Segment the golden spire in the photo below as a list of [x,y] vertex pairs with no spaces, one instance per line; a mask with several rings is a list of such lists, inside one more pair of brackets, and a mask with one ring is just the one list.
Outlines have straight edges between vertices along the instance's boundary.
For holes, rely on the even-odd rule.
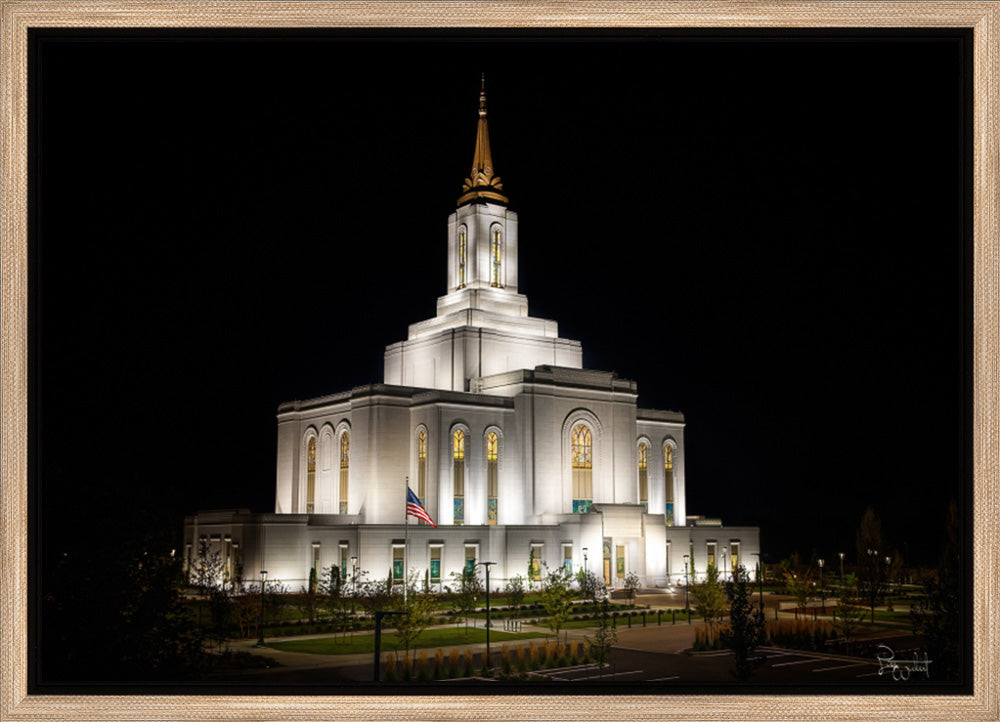
[[463,194],[457,201],[458,205],[479,199],[497,201],[508,203],[508,198],[500,193],[503,187],[499,177],[494,174],[488,132],[485,85],[485,74],[483,74],[479,102],[477,136],[472,169],[469,177],[463,183]]

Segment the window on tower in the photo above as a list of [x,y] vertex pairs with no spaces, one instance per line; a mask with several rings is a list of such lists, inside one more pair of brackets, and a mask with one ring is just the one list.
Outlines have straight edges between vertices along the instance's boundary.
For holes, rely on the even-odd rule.
[[500,288],[501,286],[502,230],[500,226],[493,226],[491,233],[491,286]]
[[348,513],[348,485],[349,463],[349,434],[346,430],[342,432],[340,442],[340,472],[339,495],[339,511],[342,515]]
[[499,441],[498,434],[494,431],[490,431],[487,436],[487,525],[496,525],[498,516],[498,461]]
[[466,268],[467,246],[467,231],[465,226],[460,226],[458,233],[458,279],[457,286],[460,290],[466,286]]
[[664,465],[665,487],[665,521],[667,526],[674,526],[674,490],[673,467],[673,446],[667,443],[664,447]]
[[648,483],[647,468],[648,448],[645,443],[640,443],[638,447],[638,471],[639,491],[639,504],[642,505],[644,510],[648,512]]
[[572,429],[571,446],[572,469],[573,513],[588,513],[591,507],[592,499],[592,433],[589,427],[583,424],[578,424]]
[[[417,440],[417,495],[422,506],[426,509],[426,500],[425,496],[426,484],[427,442],[427,434],[425,430],[421,428],[418,433]],[[426,524],[425,520],[419,519],[418,524],[422,525]]]
[[315,488],[316,466],[316,437],[312,436],[308,441],[307,454],[307,474],[306,507],[306,513],[313,513],[315,509]]
[[453,507],[453,523],[459,525],[464,523],[464,472],[465,450],[465,434],[463,430],[457,428],[453,434],[453,492],[454,496]]

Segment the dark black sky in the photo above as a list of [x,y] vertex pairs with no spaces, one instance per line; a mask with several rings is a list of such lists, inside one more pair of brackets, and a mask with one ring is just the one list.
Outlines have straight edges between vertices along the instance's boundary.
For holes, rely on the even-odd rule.
[[641,406],[685,411],[688,509],[736,524],[759,524],[765,551],[853,555],[854,531],[867,504],[880,513],[891,545],[934,563],[948,499],[961,499],[962,478],[962,56],[959,42],[941,39],[685,37],[605,40],[446,38],[407,40],[307,37],[242,41],[196,38],[95,42],[67,36],[39,43],[34,133],[34,300],[38,495],[42,547],[99,550],[145,527],[180,534],[183,513],[222,507],[273,508],[277,404],[381,380],[383,346],[405,337],[407,324],[433,316],[435,299],[445,291],[446,223],[472,159],[480,72],[486,72],[494,162],[520,220],[520,284],[534,315],[558,320],[562,336],[582,341],[585,365],[637,380]]

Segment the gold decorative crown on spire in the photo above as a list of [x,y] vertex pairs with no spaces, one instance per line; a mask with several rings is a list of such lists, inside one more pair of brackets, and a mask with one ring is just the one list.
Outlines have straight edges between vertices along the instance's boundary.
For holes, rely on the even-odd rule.
[[477,136],[472,169],[469,177],[464,180],[463,187],[463,194],[457,201],[458,205],[480,199],[497,201],[508,203],[508,198],[500,193],[503,187],[499,176],[494,175],[488,131],[485,86],[485,74],[483,74],[479,102]]

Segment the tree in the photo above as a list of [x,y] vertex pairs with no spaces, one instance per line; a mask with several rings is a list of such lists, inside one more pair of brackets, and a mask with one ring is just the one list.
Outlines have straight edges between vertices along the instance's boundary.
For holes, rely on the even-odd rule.
[[725,611],[725,596],[723,590],[718,581],[718,569],[713,565],[709,565],[706,574],[706,580],[692,587],[691,596],[694,602],[695,613],[703,617],[708,630],[707,640],[710,645],[714,642],[714,628]]
[[341,570],[339,565],[334,564],[321,571],[317,585],[317,605],[331,616],[340,608],[342,600],[342,589]]
[[871,609],[871,621],[874,622],[874,607],[884,593],[887,569],[882,556],[883,541],[880,521],[872,508],[868,507],[864,513],[856,536],[859,592]]
[[857,580],[854,574],[846,574],[843,580],[837,606],[833,613],[833,624],[834,628],[844,641],[845,652],[849,654],[856,630],[861,624],[866,611],[857,604],[851,593],[856,587]]
[[807,605],[810,595],[813,590],[812,576],[811,572],[808,568],[796,570],[789,568],[785,568],[784,571],[786,587],[789,593],[794,597],[799,608],[803,608]]
[[577,574],[577,580],[581,595],[585,599],[595,602],[598,602],[603,597],[604,587],[603,581],[593,572],[580,569]]
[[520,607],[524,600],[525,595],[524,578],[522,575],[516,575],[507,580],[505,585],[504,592],[507,598],[508,605],[516,607],[520,612]]
[[637,591],[640,585],[640,580],[638,574],[634,571],[630,571],[626,576],[624,582],[624,589],[626,597],[629,601],[631,606],[634,606]]
[[730,628],[719,635],[725,646],[732,650],[734,657],[734,668],[730,671],[739,681],[746,681],[762,660],[751,662],[750,657],[754,650],[765,641],[765,621],[763,611],[759,605],[751,603],[752,589],[748,571],[741,565],[734,573],[734,579],[726,583],[726,593],[730,606]]
[[460,573],[451,573],[458,586],[458,591],[456,599],[456,605],[460,620],[464,618],[468,628],[468,620],[475,611],[477,599],[483,591],[483,584],[478,573],[478,567],[465,567]]
[[605,595],[602,600],[599,621],[593,638],[584,637],[590,643],[592,655],[596,656],[599,667],[603,665],[605,660],[610,654],[611,649],[617,641],[617,634],[610,615],[608,599]]
[[911,612],[911,622],[914,633],[922,637],[925,644],[928,658],[932,661],[936,674],[940,679],[955,680],[960,679],[961,667],[961,573],[958,517],[956,504],[951,501],[946,529],[947,539],[936,576],[924,582],[926,596]]
[[547,570],[542,581],[542,602],[548,615],[547,625],[557,637],[562,627],[568,619],[572,603],[572,597],[569,587],[569,581],[563,568]]
[[398,636],[403,643],[407,655],[411,646],[430,623],[432,613],[434,609],[434,600],[430,595],[418,593],[413,589],[407,594],[403,609],[404,614],[396,618],[395,626]]

